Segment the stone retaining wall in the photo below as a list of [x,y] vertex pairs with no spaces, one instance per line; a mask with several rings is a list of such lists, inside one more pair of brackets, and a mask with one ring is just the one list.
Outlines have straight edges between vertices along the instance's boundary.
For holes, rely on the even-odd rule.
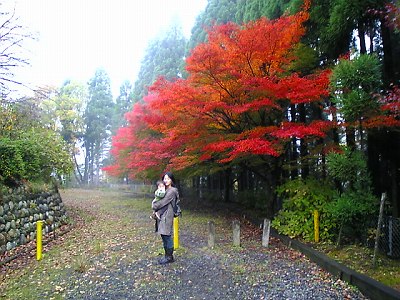
[[33,194],[26,191],[25,188],[10,189],[0,195],[0,255],[20,245],[25,244],[36,239],[36,222],[43,219],[43,234],[49,233],[64,224],[66,224],[67,218],[65,209],[60,195],[57,189],[51,191]]

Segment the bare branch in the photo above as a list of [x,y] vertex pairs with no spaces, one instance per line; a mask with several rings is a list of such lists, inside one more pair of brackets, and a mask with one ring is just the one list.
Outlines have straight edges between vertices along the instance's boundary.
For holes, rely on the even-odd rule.
[[[3,95],[7,93],[11,90],[13,85],[25,86],[24,84],[14,79],[14,73],[17,68],[23,67],[29,65],[29,61],[24,56],[24,52],[23,41],[30,39],[34,39],[33,35],[19,23],[19,19],[15,14],[15,8],[10,12],[6,12],[0,11],[0,84],[0,91]],[[0,10],[2,9],[1,4],[0,5]]]

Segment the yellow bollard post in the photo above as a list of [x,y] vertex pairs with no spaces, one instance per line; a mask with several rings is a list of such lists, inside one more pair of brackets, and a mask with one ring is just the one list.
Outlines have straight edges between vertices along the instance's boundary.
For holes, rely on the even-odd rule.
[[179,247],[179,217],[174,217],[173,222],[173,238],[174,250],[178,249]]
[[38,261],[42,259],[42,229],[43,221],[37,221],[36,226],[36,247],[36,257]]
[[320,242],[319,241],[319,212],[316,210],[314,210],[314,238],[316,243]]

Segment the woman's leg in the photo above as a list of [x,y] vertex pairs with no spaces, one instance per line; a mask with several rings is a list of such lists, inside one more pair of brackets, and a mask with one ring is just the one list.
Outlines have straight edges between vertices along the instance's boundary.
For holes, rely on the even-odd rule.
[[173,240],[171,235],[161,235],[165,252],[165,257],[161,258],[159,262],[160,264],[164,264],[173,262],[174,261],[173,254]]
[[173,248],[173,242],[172,235],[161,235],[163,241],[163,245],[165,249],[169,249]]

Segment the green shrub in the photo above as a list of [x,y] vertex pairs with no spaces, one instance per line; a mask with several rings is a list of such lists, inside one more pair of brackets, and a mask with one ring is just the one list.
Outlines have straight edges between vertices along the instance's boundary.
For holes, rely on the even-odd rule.
[[41,156],[41,150],[38,146],[39,141],[32,139],[24,138],[16,142],[19,148],[22,158],[24,162],[25,170],[25,179],[34,181],[42,177],[41,167],[42,165]]
[[306,180],[299,179],[290,181],[283,185],[277,188],[277,193],[283,200],[283,208],[274,219],[272,223],[273,227],[280,233],[287,235],[293,238],[298,237],[308,241],[314,240],[314,225],[313,214],[314,210],[318,210],[320,217],[320,240],[330,241],[332,237],[331,230],[336,224],[327,212],[327,204],[331,202],[336,193],[329,183],[310,178]]
[[356,218],[360,220],[372,214],[377,211],[377,205],[378,203],[377,198],[367,191],[349,191],[337,196],[332,202],[327,205],[327,210],[338,222],[349,223]]
[[25,177],[25,166],[18,144],[11,140],[7,138],[0,138],[0,176],[3,181],[12,181],[19,180]]
[[20,180],[44,183],[49,183],[53,177],[57,178],[63,174],[69,174],[72,169],[72,162],[65,145],[60,136],[54,132],[47,130],[34,128],[34,129],[22,132],[17,135],[13,141],[7,138],[0,138],[0,181],[7,185],[15,183]]
[[341,232],[347,228],[352,228],[347,232],[351,232],[350,239],[355,239],[359,238],[360,232],[356,228],[363,229],[369,218],[373,215],[377,213],[379,201],[373,194],[371,188],[371,182],[367,166],[365,155],[360,151],[356,150],[344,149],[343,153],[332,153],[327,156],[327,161],[328,171],[331,177],[341,182],[342,189],[342,193],[335,196],[334,200],[327,207],[327,211],[340,226],[338,244],[340,244]]

